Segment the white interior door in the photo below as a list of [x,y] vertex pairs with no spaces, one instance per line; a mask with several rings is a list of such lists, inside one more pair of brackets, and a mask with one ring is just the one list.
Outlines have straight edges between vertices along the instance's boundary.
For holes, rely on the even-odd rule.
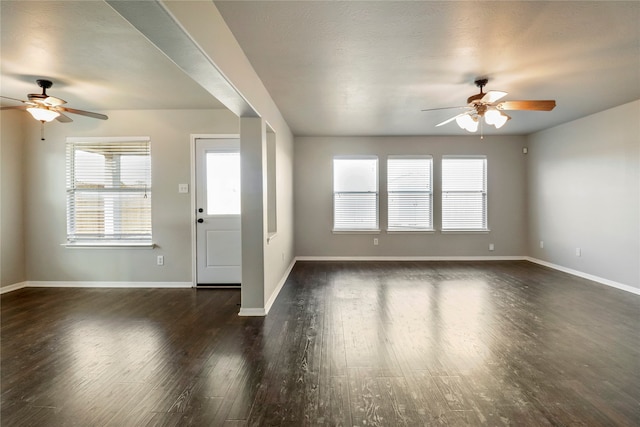
[[240,194],[240,152],[238,139],[227,139],[204,138],[195,140],[196,162],[196,247],[197,285],[239,285],[241,281],[241,227]]

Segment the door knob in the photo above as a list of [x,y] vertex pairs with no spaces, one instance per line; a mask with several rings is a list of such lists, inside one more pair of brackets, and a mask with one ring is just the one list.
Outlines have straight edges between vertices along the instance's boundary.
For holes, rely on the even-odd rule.
[[196,221],[199,223],[203,223],[205,221],[201,218],[200,218]]

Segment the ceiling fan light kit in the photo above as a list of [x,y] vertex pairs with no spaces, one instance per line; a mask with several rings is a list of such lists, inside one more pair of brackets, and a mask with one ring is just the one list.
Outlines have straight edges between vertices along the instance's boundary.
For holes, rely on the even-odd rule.
[[508,120],[510,117],[496,109],[490,109],[485,112],[484,117],[486,123],[494,126],[498,129],[501,128]]
[[43,122],[50,122],[60,116],[60,113],[54,110],[49,109],[45,107],[30,107],[26,109],[36,120]]
[[456,122],[459,127],[470,132],[476,132],[478,128],[479,123],[478,118],[467,114],[463,114],[456,117]]
[[467,100],[467,106],[437,108],[422,110],[423,111],[430,111],[446,109],[466,109],[466,112],[459,114],[436,125],[438,127],[455,120],[459,127],[469,132],[476,132],[480,123],[482,118],[487,125],[491,125],[498,129],[505,125],[511,117],[502,111],[507,110],[551,111],[556,105],[555,100],[536,100],[514,101],[507,101],[497,102],[508,94],[507,92],[499,91],[490,91],[484,94],[483,89],[488,82],[488,78],[476,79],[475,82],[476,86],[480,88],[480,93],[470,96]]

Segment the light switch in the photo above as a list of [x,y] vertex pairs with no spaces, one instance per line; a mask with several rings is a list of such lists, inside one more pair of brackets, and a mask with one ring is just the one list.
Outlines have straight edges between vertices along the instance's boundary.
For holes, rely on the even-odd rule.
[[178,192],[181,193],[188,193],[189,191],[189,185],[187,184],[179,184],[178,188]]

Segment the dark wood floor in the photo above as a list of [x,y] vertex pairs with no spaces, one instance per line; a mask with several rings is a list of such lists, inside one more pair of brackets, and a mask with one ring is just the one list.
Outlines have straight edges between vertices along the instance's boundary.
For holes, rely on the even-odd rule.
[[1,426],[163,426],[326,425],[359,426],[444,425],[587,426],[640,426],[640,297],[524,262],[353,262],[298,262],[267,318],[238,318],[240,293],[236,290],[23,289],[1,296]]

